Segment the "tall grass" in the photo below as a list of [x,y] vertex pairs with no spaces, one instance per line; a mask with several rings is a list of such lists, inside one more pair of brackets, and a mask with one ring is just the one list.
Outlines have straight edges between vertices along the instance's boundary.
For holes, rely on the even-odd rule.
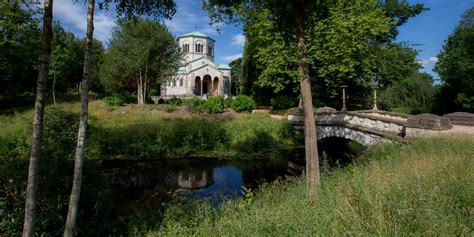
[[[267,153],[278,148],[286,148],[294,145],[291,127],[288,122],[275,120],[267,116],[246,114],[228,118],[217,115],[173,114],[160,112],[161,107],[153,106],[141,106],[111,107],[101,102],[91,102],[87,150],[86,154],[87,158],[100,159],[121,156],[143,158],[160,158],[190,156],[224,156],[231,157],[241,153],[250,154]],[[45,119],[45,136],[43,146],[46,153],[56,152],[55,156],[71,157],[74,151],[78,117],[78,105],[74,103],[49,107],[46,112]],[[25,158],[29,155],[31,130],[31,112],[0,117],[0,157],[5,156],[11,158],[20,157]]]
[[474,138],[438,137],[415,141],[409,145],[385,145],[369,151],[356,163],[345,168],[335,171],[330,175],[323,175],[321,186],[313,197],[307,197],[304,179],[297,179],[290,183],[278,182],[264,187],[256,193],[249,194],[249,198],[231,202],[219,208],[205,207],[186,208],[185,213],[180,209],[170,209],[166,214],[162,229],[143,231],[149,236],[161,235],[166,236],[305,236],[347,236],[374,235],[381,236],[418,235],[465,236],[474,234]]

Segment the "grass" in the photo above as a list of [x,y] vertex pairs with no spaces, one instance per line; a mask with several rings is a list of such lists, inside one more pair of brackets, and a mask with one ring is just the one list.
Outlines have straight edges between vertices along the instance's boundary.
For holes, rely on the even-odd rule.
[[[132,158],[164,158],[190,156],[201,156],[232,157],[250,154],[257,156],[261,153],[267,153],[278,148],[289,148],[295,146],[292,130],[288,122],[271,119],[268,115],[256,114],[239,114],[232,112],[216,115],[186,112],[185,107],[174,107],[173,111],[169,111],[168,105],[151,105],[143,106],[131,105],[116,107],[107,105],[100,101],[92,101],[89,107],[90,115],[86,157],[93,159],[99,159],[123,157]],[[65,103],[55,106],[51,106],[46,110],[45,121],[45,133],[46,149],[61,150],[62,156],[71,157],[73,153],[80,107],[78,103]],[[4,156],[25,158],[29,155],[31,130],[32,112],[28,112],[5,116],[0,116],[0,150]]]
[[322,184],[315,196],[309,198],[306,194],[305,182],[302,177],[291,182],[277,182],[264,187],[258,192],[248,194],[248,199],[233,201],[217,209],[208,205],[173,209],[169,210],[161,228],[145,230],[139,234],[151,236],[312,236],[344,236],[376,235],[381,236],[418,235],[465,236],[474,235],[474,139],[465,137],[437,137],[414,141],[409,145],[385,145],[369,151],[356,163],[345,168],[334,171],[331,175],[322,175]]

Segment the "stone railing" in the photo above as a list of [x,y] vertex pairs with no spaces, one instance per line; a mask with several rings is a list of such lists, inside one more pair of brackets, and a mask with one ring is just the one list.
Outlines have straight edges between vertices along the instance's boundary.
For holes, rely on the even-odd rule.
[[[328,107],[319,108],[315,113],[317,126],[330,126],[343,127],[383,137],[393,137],[404,138],[418,136],[438,134],[450,131],[453,127],[449,118],[456,118],[453,123],[474,126],[474,114],[464,113],[455,113],[447,115],[443,117],[431,114],[409,115],[377,110],[353,111],[342,112]],[[304,130],[304,114],[302,109],[297,108],[293,108],[288,111],[288,119],[292,124],[296,130]]]

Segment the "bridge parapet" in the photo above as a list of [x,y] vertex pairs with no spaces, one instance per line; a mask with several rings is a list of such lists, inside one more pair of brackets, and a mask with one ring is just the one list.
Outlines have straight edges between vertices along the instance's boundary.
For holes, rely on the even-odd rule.
[[[378,142],[396,139],[399,140],[419,136],[426,136],[453,132],[474,134],[474,114],[464,113],[454,113],[443,117],[431,114],[409,115],[377,110],[347,111],[343,112],[327,107],[319,109],[315,112],[318,136],[318,140],[328,137],[341,137],[358,141],[365,146],[371,146]],[[293,108],[288,111],[288,119],[293,126],[295,130],[304,131],[304,114],[302,109],[297,108]],[[449,117],[453,117],[457,119],[454,128]]]

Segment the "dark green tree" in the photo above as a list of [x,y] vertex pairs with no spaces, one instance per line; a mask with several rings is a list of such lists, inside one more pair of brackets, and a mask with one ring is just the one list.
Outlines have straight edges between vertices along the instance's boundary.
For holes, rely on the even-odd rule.
[[431,112],[432,104],[435,91],[431,74],[414,72],[412,75],[402,81],[397,81],[393,83],[384,90],[382,92],[380,97],[382,109],[411,114],[427,113]]
[[39,58],[41,51],[41,29],[39,25],[39,20],[35,15],[39,12],[32,6],[35,4],[24,4],[20,5],[18,0],[11,3],[7,1],[1,1],[0,4],[0,98],[0,110],[8,109],[27,106],[31,106],[34,100],[35,82],[38,72],[39,62]]
[[[79,94],[79,89],[82,78],[83,61],[85,50],[85,39],[76,38],[73,33],[65,31],[58,21],[53,24],[53,31],[54,33],[49,78],[52,82],[50,84],[54,99],[55,92],[64,92],[72,90],[77,90]],[[100,66],[103,60],[104,50],[102,43],[98,40],[94,39],[91,64],[91,90],[98,92],[103,92],[104,90],[102,85],[100,84],[99,73]]]
[[229,67],[230,66],[232,70],[231,75],[232,80],[232,84],[231,93],[235,95],[239,93],[242,86],[242,77],[241,73],[242,63],[242,58],[238,58],[229,63]]
[[439,74],[443,82],[437,99],[438,111],[444,113],[456,111],[465,111],[474,112],[474,6],[464,13],[460,22],[453,32],[445,42],[442,50],[438,56],[439,60],[435,67],[435,71]]
[[156,21],[141,19],[131,21],[126,21],[120,22],[113,32],[108,51],[103,65],[102,78],[103,83],[109,91],[118,91],[131,86],[137,91],[138,104],[144,104],[149,90],[175,75],[179,65],[180,53],[173,35],[169,32],[165,26]]

